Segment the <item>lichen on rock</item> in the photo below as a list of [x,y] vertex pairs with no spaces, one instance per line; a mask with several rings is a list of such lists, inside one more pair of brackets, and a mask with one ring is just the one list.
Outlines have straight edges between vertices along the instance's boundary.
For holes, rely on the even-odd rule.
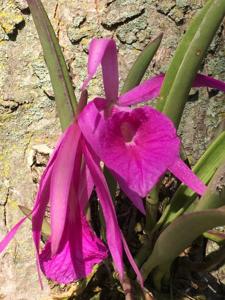
[[24,18],[20,11],[16,6],[13,0],[4,0],[0,6],[0,26],[4,31],[7,35],[11,36],[17,31],[18,27],[24,23]]

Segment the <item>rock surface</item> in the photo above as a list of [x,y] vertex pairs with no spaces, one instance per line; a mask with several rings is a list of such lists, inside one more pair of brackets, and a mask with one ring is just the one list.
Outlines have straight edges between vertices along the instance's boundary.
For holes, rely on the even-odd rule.
[[[59,122],[56,115],[54,97],[35,28],[25,0],[0,0],[0,159],[0,240],[7,232],[23,215],[18,208],[18,203],[31,208],[37,187],[38,180],[52,148],[60,132]],[[89,1],[43,0],[44,5],[53,24],[66,58],[75,87],[76,94],[79,95],[79,88],[86,74],[87,46],[92,37],[115,37],[119,49],[120,81],[124,79],[132,63],[146,43],[163,31],[164,35],[162,44],[150,67],[148,75],[165,71],[176,48],[177,44],[189,21],[201,6],[202,0],[165,0],[161,1],[151,0],[113,0]],[[37,299],[45,299],[49,293],[48,282],[44,280],[45,290],[41,291],[38,283],[31,234],[31,225],[28,220],[23,226],[5,252],[0,257],[0,299],[14,299],[18,300]],[[225,116],[224,108],[225,98],[222,93],[211,93],[205,89],[200,92],[187,104],[180,132],[185,141],[185,147],[191,162],[195,162],[211,140],[217,126]],[[224,28],[222,25],[213,42],[202,70],[225,81],[225,63]],[[90,85],[89,92],[91,96],[102,94],[102,87],[97,76]]]

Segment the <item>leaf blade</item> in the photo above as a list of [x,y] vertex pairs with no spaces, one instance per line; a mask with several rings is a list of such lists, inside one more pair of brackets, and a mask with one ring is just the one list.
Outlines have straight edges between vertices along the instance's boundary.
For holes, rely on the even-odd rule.
[[224,206],[218,209],[212,209],[186,214],[178,218],[172,223],[163,231],[159,237],[156,242],[152,253],[141,269],[144,278],[146,279],[149,273],[157,266],[167,264],[171,262],[184,250],[191,244],[191,242],[204,232],[215,227],[225,225],[225,208]]
[[[43,220],[42,227],[41,231],[43,235],[47,238],[51,235],[51,229],[50,225],[45,217]],[[32,217],[31,212],[32,212],[31,210],[24,206],[20,205],[19,206],[20,210],[22,211],[24,215],[28,216],[28,217],[31,221]]]
[[67,68],[66,63],[53,28],[48,17],[46,12],[40,0],[27,0],[39,37],[42,47],[44,53],[44,57],[48,68],[55,97],[56,101],[57,110],[59,115],[61,126],[63,130],[69,125],[74,118],[74,114],[76,111],[76,99],[74,91],[70,77]]
[[209,0],[200,12],[194,19],[184,36],[175,54],[172,62],[166,75],[163,86],[161,90],[160,99],[158,104],[158,108],[171,118],[177,128],[178,127],[186,101],[194,79],[207,50],[225,14],[225,2],[221,0]]
[[[201,157],[193,168],[193,172],[206,184],[208,183],[225,158],[225,131],[223,131],[212,143]],[[165,213],[158,222],[158,226],[160,223],[160,227],[163,223],[165,225],[170,223],[177,217],[183,213],[190,205],[193,201],[195,199],[194,192],[184,185],[180,185],[180,186],[174,195]]]
[[163,36],[163,34],[158,35],[153,41],[150,42],[140,54],[132,66],[124,82],[124,84],[121,91],[121,94],[127,92],[136,86],[140,83],[147,69],[159,47]]

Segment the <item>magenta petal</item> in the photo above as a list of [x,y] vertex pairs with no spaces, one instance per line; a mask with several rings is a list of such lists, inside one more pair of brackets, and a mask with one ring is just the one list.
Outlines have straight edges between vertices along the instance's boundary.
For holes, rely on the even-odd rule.
[[115,267],[119,274],[121,279],[123,279],[124,272],[123,263],[122,247],[122,243],[124,243],[124,248],[127,254],[129,260],[141,283],[142,281],[141,276],[139,271],[130,253],[127,245],[123,237],[118,224],[116,216],[115,211],[111,197],[105,178],[98,164],[96,163],[97,159],[92,151],[84,142],[83,145],[83,151],[88,166],[93,177],[100,203],[101,203],[103,213],[106,225],[106,233],[108,246],[112,256],[114,263]]
[[[126,106],[135,104],[151,100],[159,96],[161,87],[162,86],[165,75],[164,74],[160,74],[160,75],[155,76],[145,81],[138,86],[129,91],[118,98],[118,104],[122,106]],[[193,87],[207,87],[217,89],[221,91],[225,92],[225,82],[213,78],[202,74],[197,74],[195,79],[193,83]]]
[[195,192],[200,195],[203,195],[207,187],[206,186],[193,172],[180,158],[177,158],[177,159],[172,165],[168,167],[169,171],[174,174],[177,178]]
[[52,234],[51,238],[52,254],[55,254],[57,251],[63,231],[65,222],[67,209],[68,205],[68,199],[70,187],[71,182],[74,168],[74,163],[78,145],[80,137],[80,132],[79,128],[75,122],[69,128],[55,160],[52,172],[51,183],[50,197],[51,205],[51,226]]
[[54,162],[60,147],[63,142],[66,132],[61,135],[61,136],[57,143],[57,144],[50,158],[46,168],[42,176],[39,184],[39,188],[38,192],[33,209],[29,215],[23,218],[14,226],[0,243],[0,253],[4,250],[20,228],[26,219],[32,214],[32,224],[33,238],[36,250],[37,268],[39,279],[40,284],[42,288],[42,283],[40,274],[39,269],[39,245],[41,234],[41,229],[45,211],[47,204],[49,200],[49,186],[51,175],[52,166]]
[[89,153],[91,152],[83,142],[83,151],[85,158],[87,164],[93,178],[96,188],[97,193],[102,207],[103,214],[105,219],[106,227],[106,233],[108,246],[110,251],[116,268],[122,279],[123,277],[124,270],[123,265],[122,242],[120,229],[118,225],[116,216],[114,208],[108,188],[104,177],[101,171],[99,166],[98,166],[93,158],[93,153]]
[[87,79],[83,82],[82,90],[84,90],[96,72],[99,65],[102,64],[103,78],[106,99],[110,101],[116,100],[118,96],[118,91],[119,81],[118,70],[117,53],[116,46],[115,42],[111,39],[93,39],[90,44],[89,48],[88,65],[88,75]]
[[100,143],[99,136],[101,131],[105,126],[104,111],[102,110],[104,107],[104,100],[100,99],[97,98],[89,103],[88,104],[83,110],[80,114],[78,118],[78,123],[81,130],[85,138],[95,151],[99,154],[101,146],[101,141]]
[[221,91],[225,92],[225,82],[215,79],[212,77],[207,76],[202,74],[197,74],[197,75],[193,83],[193,87],[207,87],[217,89]]
[[4,238],[0,243],[0,253],[7,247],[9,243],[14,237],[17,232],[20,228],[21,226],[27,218],[28,217],[23,217],[7,234]]
[[176,134],[176,131],[171,121],[164,115],[152,108],[148,107],[143,107],[128,111],[119,111],[113,114],[110,118],[106,119],[102,116],[102,112],[98,110],[97,106],[92,101],[84,110],[80,116],[79,123],[81,129],[85,137],[101,160],[103,160],[107,167],[111,170],[124,181],[129,189],[136,193],[141,197],[145,197],[171,164],[175,161],[179,154],[179,140]]
[[122,95],[118,97],[118,105],[122,106],[126,106],[135,104],[149,100],[153,99],[159,96],[160,90],[161,87],[164,79],[164,74],[162,74],[154,77],[145,81],[136,87]]
[[[104,161],[104,159],[101,155],[102,146],[101,144],[100,137],[101,131],[105,130],[106,122],[104,118],[104,111],[102,110],[105,106],[105,100],[97,98],[87,105],[82,113],[80,114],[78,122],[81,129],[86,139],[90,144],[99,157]],[[127,184],[125,179],[124,181],[115,171],[113,174],[116,178],[119,184],[124,192],[130,199],[137,208],[145,215],[145,210],[143,204],[143,202],[139,195],[130,189]]]
[[54,150],[42,175],[40,180],[39,187],[35,201],[34,208],[32,214],[32,226],[33,238],[36,250],[37,265],[38,273],[40,281],[41,282],[39,271],[39,247],[41,235],[41,230],[44,217],[47,205],[49,203],[50,191],[50,184],[53,166],[54,163],[60,148],[64,141],[64,140],[68,133],[70,127],[66,129],[66,130],[60,137],[58,140]]
[[42,270],[47,277],[60,283],[68,283],[79,279],[84,278],[90,274],[94,265],[101,262],[105,258],[107,257],[107,250],[103,243],[98,239],[89,226],[80,208],[78,192],[82,179],[82,172],[80,173],[81,161],[82,155],[80,142],[75,153],[74,166],[71,181],[69,185],[69,191],[67,205],[68,205],[66,213],[65,222],[63,226],[63,231],[58,248],[55,254],[52,254],[52,235],[50,238],[44,249],[40,255],[40,265]]
[[172,123],[167,117],[155,110],[149,107],[144,107],[135,109],[129,112],[116,112],[111,118],[107,120],[106,125],[101,131],[99,138],[101,142],[101,151],[100,156],[107,166],[120,176],[126,182],[128,187],[142,197],[145,197],[152,188],[167,169],[167,168],[175,159],[179,152],[179,140],[177,137],[175,129]]
[[41,268],[46,277],[57,282],[66,284],[87,277],[91,272],[94,265],[99,263],[107,257],[107,250],[103,243],[97,238],[86,221],[84,216],[80,216],[80,212],[76,214],[76,219],[74,223],[72,222],[66,221],[65,229],[58,249],[55,255],[52,258],[51,251],[51,241],[48,241],[40,256],[40,262]]
[[144,286],[144,284],[142,276],[135,261],[130,252],[129,248],[125,239],[122,233],[122,239],[125,252],[130,263],[137,276],[137,278],[142,287]]
[[81,211],[84,211],[87,206],[89,200],[94,187],[94,183],[89,170],[85,162],[83,160],[83,164],[81,170],[81,179],[78,192],[78,196],[81,209]]
[[114,174],[116,173],[112,172],[116,179],[120,187],[123,191],[128,197],[132,202],[136,208],[140,211],[145,215],[146,213],[142,198],[139,196],[138,195],[138,194],[128,188],[127,184],[123,179],[116,175]]
[[[38,207],[33,211],[32,218],[32,228],[33,240],[35,245],[36,255],[36,262],[38,275],[40,284],[42,285],[40,270],[39,250],[41,235],[41,230],[44,217],[47,206],[49,202],[50,188],[50,183],[52,172],[52,170],[51,159],[47,166],[41,179],[39,189],[36,197],[36,201],[35,205]],[[55,153],[59,152],[56,149]]]
[[[40,203],[40,199],[37,195],[36,200],[33,209],[29,215],[25,217],[24,217],[14,226],[0,243],[0,252],[1,252],[6,248],[10,241],[11,241],[26,219],[32,214],[32,219],[35,214],[38,214],[39,207]],[[46,168],[43,174],[39,184],[40,188],[39,186],[39,190],[44,183],[45,186],[46,175],[49,169],[53,163],[58,152],[58,150],[64,138],[65,133],[60,138],[53,152]],[[40,215],[37,217],[41,224],[40,225],[40,230],[41,228],[43,218],[41,222],[40,219]],[[41,193],[42,192],[39,192],[39,197]]]

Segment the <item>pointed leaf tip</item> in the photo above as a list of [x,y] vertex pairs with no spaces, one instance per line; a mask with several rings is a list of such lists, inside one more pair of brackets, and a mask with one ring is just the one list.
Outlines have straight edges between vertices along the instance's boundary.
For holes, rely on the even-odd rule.
[[121,95],[127,92],[136,86],[140,83],[147,69],[159,47],[163,36],[163,32],[161,34],[151,41],[150,42],[137,58],[130,70],[125,81],[121,91]]
[[49,72],[56,102],[57,110],[59,115],[61,126],[63,130],[70,124],[73,119],[77,104],[72,83],[63,54],[59,45],[59,42],[56,36],[53,28],[46,12],[41,1],[39,0],[27,0],[39,37],[42,47],[45,59]]

